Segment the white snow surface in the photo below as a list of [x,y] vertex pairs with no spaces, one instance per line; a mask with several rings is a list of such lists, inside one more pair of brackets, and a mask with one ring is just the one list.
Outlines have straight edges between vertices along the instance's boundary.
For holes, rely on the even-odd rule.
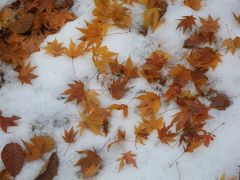
[[[17,142],[22,145],[21,139],[28,140],[35,135],[48,135],[54,138],[56,142],[56,147],[60,160],[59,170],[55,180],[73,180],[82,179],[78,167],[73,166],[80,157],[75,151],[95,148],[99,150],[108,139],[114,140],[118,128],[125,129],[127,133],[127,138],[134,140],[134,127],[140,120],[136,107],[138,102],[134,99],[129,105],[129,116],[125,120],[120,112],[114,112],[110,122],[110,131],[107,137],[97,136],[86,130],[69,149],[66,155],[63,155],[68,145],[62,141],[63,130],[73,127],[77,128],[79,120],[79,111],[75,103],[66,103],[61,94],[73,80],[80,80],[86,82],[92,77],[96,70],[89,55],[77,58],[74,62],[76,74],[73,73],[72,65],[70,59],[65,56],[55,58],[48,55],[42,50],[32,54],[30,58],[31,64],[38,67],[35,72],[39,77],[33,80],[32,85],[23,85],[18,81],[16,72],[6,65],[2,65],[1,69],[5,74],[5,83],[0,90],[0,108],[6,116],[16,115],[21,117],[18,127],[9,128],[7,135],[1,131],[0,150],[9,142]],[[122,153],[121,149],[116,145],[108,152],[106,147],[100,154],[103,160],[103,167],[97,176],[90,179],[95,180],[178,180],[180,175],[180,180],[211,180],[218,179],[225,171],[227,176],[233,176],[238,174],[240,162],[240,98],[235,97],[231,107],[224,111],[211,110],[209,115],[216,117],[205,126],[211,131],[225,121],[225,124],[214,132],[216,139],[207,147],[201,147],[193,153],[186,153],[178,162],[179,173],[176,166],[168,167],[183,151],[182,147],[171,147],[162,143],[158,140],[156,132],[152,133],[145,145],[138,145],[136,150],[133,142],[126,142],[123,146],[125,150],[131,150],[136,154],[138,169],[126,165],[119,173],[117,159]],[[183,34],[181,30],[176,30],[178,19],[186,15],[200,16],[206,18],[209,14],[214,18],[220,18],[219,22],[221,27],[218,33],[218,40],[229,38],[229,30],[231,36],[240,35],[240,27],[234,19],[231,12],[240,13],[240,0],[203,0],[203,7],[197,12],[183,5],[183,0],[178,0],[170,4],[165,15],[166,22],[157,29],[154,33],[150,33],[145,37],[137,33],[141,18],[142,7],[136,4],[131,7],[134,21],[130,31],[112,27],[108,33],[124,33],[107,36],[104,41],[111,51],[118,52],[120,61],[125,61],[130,54],[135,63],[143,64],[145,59],[151,52],[159,47],[170,54],[176,60],[182,56],[185,51],[182,47],[183,43],[187,36]],[[209,79],[217,90],[227,93],[231,97],[240,94],[240,54],[238,51],[234,56],[228,53],[222,57],[222,61],[214,71],[208,72]],[[94,7],[93,0],[76,0],[72,9],[79,18],[66,24],[58,33],[48,36],[40,46],[43,47],[54,38],[68,46],[70,37],[77,43],[82,34],[75,27],[85,27],[84,19],[90,21],[94,18],[91,13]],[[132,80],[128,86],[132,88],[123,99],[114,102],[107,91],[107,87],[102,87],[95,77],[86,88],[99,90],[101,102],[104,107],[114,103],[127,103],[140,91],[154,89],[142,78]],[[26,163],[16,180],[31,180],[36,177],[44,164],[44,160],[39,160],[30,163]],[[164,114],[165,121],[169,121],[178,110],[174,110]],[[164,104],[160,112],[173,108],[174,104],[168,105]],[[0,8],[10,1],[0,0]],[[50,156],[50,152],[44,156],[45,161]],[[5,167],[0,161],[0,170]]]

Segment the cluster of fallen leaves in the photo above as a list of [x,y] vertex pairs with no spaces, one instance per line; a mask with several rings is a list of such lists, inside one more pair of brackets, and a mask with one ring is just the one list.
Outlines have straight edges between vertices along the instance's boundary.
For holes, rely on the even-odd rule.
[[[6,169],[2,170],[0,173],[0,179],[3,180],[9,180],[16,177],[19,174],[25,163],[38,160],[42,158],[44,154],[49,152],[53,150],[55,145],[54,141],[51,137],[47,136],[36,136],[31,139],[31,143],[23,141],[22,139],[22,141],[25,147],[24,151],[21,146],[17,143],[10,143],[6,144],[1,153],[1,157]],[[38,176],[34,179],[36,180],[40,180],[53,179],[57,174],[59,163],[58,155],[54,151],[46,162]]]
[[71,12],[69,10],[73,4],[72,0],[59,1],[51,0],[17,0],[17,1],[8,6],[3,8],[0,13],[0,60],[8,64],[11,64],[14,70],[18,72],[18,78],[22,83],[31,84],[31,80],[38,77],[32,73],[36,67],[32,67],[28,59],[31,54],[35,52],[40,50],[39,46],[42,41],[50,34],[56,33],[66,22],[71,21],[75,19],[75,15]]
[[[201,17],[199,26],[196,19],[193,15],[181,17],[176,29],[181,29],[190,36],[184,41],[183,47],[187,51],[179,61],[172,62],[172,58],[167,52],[157,49],[152,51],[141,66],[134,65],[130,56],[121,64],[118,59],[118,53],[110,51],[102,42],[111,26],[127,29],[131,26],[132,18],[130,10],[126,4],[142,3],[146,8],[143,13],[143,19],[144,35],[149,29],[156,30],[169,5],[163,0],[124,0],[120,2],[111,0],[94,0],[95,7],[92,13],[95,18],[90,22],[86,21],[86,28],[77,28],[82,35],[77,44],[70,39],[69,47],[64,47],[62,43],[56,40],[49,42],[44,48],[45,52],[55,57],[64,55],[70,58],[73,64],[76,58],[88,54],[92,54],[92,61],[96,68],[98,76],[98,80],[107,82],[107,89],[114,100],[121,100],[130,91],[129,82],[137,78],[143,78],[148,81],[150,86],[156,84],[161,86],[161,91],[155,90],[143,92],[134,97],[139,103],[137,107],[141,121],[134,127],[135,143],[144,144],[152,132],[157,131],[159,142],[169,145],[175,142],[183,146],[184,152],[192,152],[202,145],[208,146],[215,136],[212,132],[208,132],[205,128],[206,123],[213,118],[209,113],[210,109],[224,110],[231,105],[230,99],[226,94],[216,91],[210,84],[206,74],[210,68],[214,70],[221,61],[221,55],[216,47],[217,33],[219,29],[219,19],[215,19],[210,15],[206,18]],[[11,64],[18,73],[22,83],[30,84],[36,76],[32,73],[36,67],[31,67],[27,59],[31,53],[39,50],[39,45],[47,35],[54,33],[68,21],[72,20],[76,17],[68,10],[72,5],[72,1],[67,0],[59,4],[52,0],[18,1],[3,9],[0,14],[0,34],[2,38],[0,42],[0,58],[5,62]],[[113,110],[121,110],[124,118],[128,118],[128,104],[112,104],[107,107],[102,106],[96,91],[87,88],[88,83],[84,83],[78,79],[68,84],[68,88],[62,94],[67,97],[66,102],[76,102],[79,108],[80,114],[79,130],[70,129],[65,131],[62,138],[69,145],[76,142],[78,132],[81,134],[88,129],[96,135],[108,135]],[[31,143],[23,141],[26,151],[17,143],[11,143],[6,145],[2,152],[2,159],[6,168],[0,174],[0,178],[8,179],[9,175],[15,177],[21,170],[25,162],[34,161],[42,158],[44,154],[53,150],[55,144],[53,139],[47,136],[39,136],[31,138]],[[86,149],[77,152],[82,156],[74,165],[80,167],[84,178],[95,176],[103,166],[103,160],[100,156],[101,151]],[[113,145],[117,145],[124,151],[118,159],[120,171],[127,163],[137,169],[136,156],[133,152],[122,149],[121,145],[127,141],[125,130],[119,129],[115,140],[107,145],[109,151]],[[58,162],[57,154],[53,153],[42,171],[36,179],[51,179],[57,174]],[[168,125],[160,113],[162,102],[175,104],[179,110]],[[6,133],[9,126],[16,126],[17,116],[5,117],[0,113],[0,126]],[[222,46],[234,53],[239,46],[239,36],[234,39],[229,38],[223,41]],[[185,0],[184,4],[195,10],[199,10],[201,6],[201,0]]]
[[[208,146],[214,138],[213,132],[209,132],[203,128],[212,117],[208,114],[211,109],[225,110],[231,103],[230,98],[223,93],[218,92],[210,86],[206,73],[210,68],[214,70],[221,61],[221,54],[210,46],[216,43],[217,36],[217,32],[219,28],[218,19],[213,19],[210,15],[206,18],[200,17],[200,24],[198,27],[195,16],[185,16],[180,19],[176,29],[183,29],[183,33],[190,33],[190,37],[184,41],[183,48],[188,49],[181,61],[185,59],[187,62],[171,64],[172,57],[167,53],[161,50],[156,50],[152,52],[141,67],[134,65],[130,56],[124,63],[119,63],[118,58],[118,53],[109,51],[107,46],[103,46],[102,42],[112,24],[121,28],[126,28],[130,26],[130,13],[121,3],[117,6],[116,2],[108,1],[95,0],[95,7],[93,14],[96,18],[89,22],[86,21],[86,28],[78,28],[83,35],[78,44],[74,44],[71,39],[69,48],[63,47],[61,43],[56,40],[49,42],[45,48],[46,52],[53,56],[58,56],[64,54],[74,60],[74,58],[90,53],[98,74],[103,76],[104,81],[109,82],[108,87],[109,92],[113,99],[120,100],[127,94],[130,88],[127,86],[129,81],[140,77],[145,78],[150,84],[159,84],[167,90],[163,92],[161,98],[161,92],[145,92],[135,97],[140,103],[137,107],[142,121],[135,126],[135,143],[143,144],[148,138],[153,131],[157,131],[160,143],[169,144],[178,141],[179,145],[183,144],[184,152],[192,152],[202,145]],[[94,91],[86,89],[85,84],[81,81],[75,81],[67,86],[70,88],[62,93],[68,97],[66,102],[75,101],[80,107],[80,121],[79,125],[81,134],[87,129],[98,135],[103,135],[107,136],[109,127],[109,122],[112,110],[122,110],[125,118],[128,116],[128,106],[124,104],[115,104],[111,105],[107,108],[102,107],[100,102],[97,97],[98,93]],[[83,150],[78,153],[87,155],[77,162],[76,166],[80,166],[84,177],[90,177],[96,174],[102,166],[102,159],[96,150]],[[165,1],[145,1],[140,3],[145,4],[147,8],[143,17],[154,22],[143,26],[146,28],[150,27],[155,31],[162,15],[166,12],[167,5]],[[167,125],[163,118],[157,114],[160,110],[162,101],[168,102],[172,101],[179,107],[180,111],[175,114],[171,122]],[[117,160],[120,161],[119,170],[126,164],[131,164],[136,167],[135,155],[130,151],[124,152],[122,156]],[[108,145],[108,151],[115,144],[120,145],[126,141],[126,132],[120,129],[118,129],[117,139]],[[64,140],[70,144],[74,142],[77,132],[72,129],[66,130]],[[113,14],[113,9],[122,6],[123,15]],[[210,104],[206,105],[203,103],[202,99],[206,99]],[[185,1],[185,5],[191,5],[191,1]],[[117,15],[119,20],[120,26],[115,20]],[[133,4],[132,0],[125,3]]]

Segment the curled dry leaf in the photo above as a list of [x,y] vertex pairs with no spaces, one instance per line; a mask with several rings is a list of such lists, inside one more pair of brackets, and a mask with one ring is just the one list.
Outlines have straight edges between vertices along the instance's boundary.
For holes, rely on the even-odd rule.
[[47,136],[37,136],[33,138],[31,138],[31,142],[33,143],[29,143],[22,140],[27,150],[26,155],[28,161],[32,161],[40,159],[44,153],[51,152],[49,151],[53,150],[55,143],[53,139],[51,137]]
[[53,178],[57,175],[59,164],[59,160],[58,156],[56,152],[52,153],[50,157],[44,166],[37,178],[33,179],[36,180],[53,180]]
[[99,156],[95,150],[94,151],[90,150],[85,150],[81,151],[78,151],[79,154],[85,154],[86,156],[80,159],[74,166],[80,166],[83,174],[86,178],[94,176],[102,166],[102,160],[100,156]]
[[8,172],[14,177],[16,177],[18,175],[22,168],[24,163],[25,156],[23,151],[20,145],[16,143],[10,143],[6,145],[5,146],[3,150],[2,149],[1,157],[4,164]]
[[14,126],[18,126],[17,125],[16,121],[20,119],[18,116],[6,117],[2,116],[2,111],[0,111],[0,126],[2,130],[6,133],[7,133],[8,126],[9,127]]
[[46,53],[51,55],[55,57],[61,56],[64,52],[65,49],[62,45],[63,43],[58,42],[56,38],[55,37],[54,41],[50,42],[48,42],[46,46],[43,48],[46,52]]
[[122,110],[123,112],[124,117],[125,119],[128,115],[128,106],[124,104],[113,104],[107,108],[110,109],[110,112],[114,110]]
[[135,156],[137,156],[130,151],[129,151],[124,153],[123,152],[122,157],[118,158],[117,161],[121,161],[119,163],[119,171],[123,168],[125,164],[129,164],[135,167],[136,169],[137,167]]
[[75,142],[76,140],[76,136],[78,132],[79,131],[74,131],[73,126],[69,131],[65,130],[64,132],[64,136],[61,137],[63,138],[65,142],[70,144]]
[[201,6],[201,0],[184,0],[185,7],[186,6],[187,6],[191,8],[196,11],[200,10]]

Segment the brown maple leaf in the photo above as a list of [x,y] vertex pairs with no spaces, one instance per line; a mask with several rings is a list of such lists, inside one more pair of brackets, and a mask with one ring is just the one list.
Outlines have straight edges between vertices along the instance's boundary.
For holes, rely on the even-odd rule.
[[171,126],[167,126],[167,128],[164,124],[164,127],[158,130],[158,137],[162,143],[168,144],[175,141],[177,139],[175,139],[178,133],[174,133],[170,130]]
[[218,22],[219,18],[215,19],[215,20],[209,15],[207,19],[205,19],[200,17],[201,24],[203,24],[199,27],[199,31],[202,32],[209,32],[216,33],[219,28],[220,27]]
[[84,86],[83,82],[79,81],[74,81],[74,83],[70,84],[67,85],[70,87],[70,88],[66,90],[61,94],[63,94],[68,96],[68,98],[66,102],[69,102],[75,100],[76,100],[78,105],[80,103],[84,100],[86,100],[85,89],[84,91]]
[[19,70],[19,74],[18,76],[19,80],[23,83],[22,84],[26,83],[27,84],[31,84],[29,85],[33,84],[30,82],[37,77],[39,77],[35,75],[31,72],[34,71],[36,69],[36,65],[35,67],[31,67],[30,64],[28,64],[26,65],[20,68],[22,69]]
[[48,44],[43,48],[46,52],[46,53],[51,55],[55,57],[61,56],[64,52],[65,48],[61,45],[64,43],[59,43],[55,37],[54,41],[46,43]]
[[106,136],[108,132],[108,126],[109,118],[111,114],[107,110],[107,109],[97,106],[91,108],[90,111],[84,111],[84,109],[80,115],[81,116],[81,120],[79,124],[80,129],[80,133],[81,135],[86,128],[90,129],[93,133],[97,135],[102,135],[102,128]]
[[209,69],[210,66],[214,70],[220,61],[221,63],[221,55],[217,52],[213,50],[213,49],[209,47],[204,47],[206,48],[194,48],[191,52],[191,53],[187,58],[187,59],[192,66],[198,68],[205,69]]
[[197,47],[203,44],[208,43],[211,45],[212,43],[216,38],[215,33],[211,32],[199,32],[195,31],[190,37],[191,38],[186,39],[184,42],[183,48],[192,48]]
[[196,21],[195,23],[196,18],[195,17],[191,15],[192,16],[183,16],[183,18],[181,19],[177,19],[180,21],[178,25],[177,24],[177,29],[179,28],[183,28],[183,34],[188,28],[191,32],[192,31],[192,27],[195,26],[196,26]]
[[31,137],[31,142],[33,143],[29,143],[22,140],[27,150],[26,155],[28,161],[32,161],[40,159],[44,153],[51,152],[49,151],[53,150],[55,143],[53,139],[51,137],[47,136],[37,136],[32,138]]
[[236,36],[234,39],[230,38],[224,40],[222,43],[221,47],[225,47],[227,48],[226,50],[226,54],[229,50],[234,56],[235,51],[239,48],[240,48],[240,37]]
[[104,37],[107,33],[108,27],[109,29],[109,24],[97,22],[98,21],[94,21],[91,23],[85,21],[87,28],[79,28],[79,29],[84,35],[79,40],[86,41],[88,46],[90,46],[97,43],[101,44],[102,41]]
[[69,48],[66,48],[64,52],[67,56],[73,59],[79,56],[86,54],[88,51],[88,50],[85,46],[85,42],[82,42],[77,45],[76,46],[72,40],[71,38],[70,41]]
[[70,144],[75,142],[76,140],[76,136],[78,132],[79,131],[74,131],[73,126],[69,131],[65,130],[64,132],[64,136],[61,137],[63,138],[65,142]]
[[161,74],[160,72],[166,63],[170,56],[166,53],[162,51],[153,51],[150,56],[146,59],[146,63],[142,65],[140,74],[151,83],[151,82],[155,82],[161,78]]
[[7,132],[8,127],[13,126],[17,126],[17,122],[15,122],[21,118],[17,116],[8,117],[4,117],[2,114],[2,111],[0,111],[0,125],[2,130],[3,130],[6,134]]
[[134,154],[130,151],[123,153],[121,157],[116,160],[121,162],[119,162],[119,171],[123,168],[125,164],[130,164],[136,168],[137,168],[136,160],[134,159],[136,155]]
[[186,6],[187,6],[191,8],[196,11],[200,10],[201,6],[201,0],[184,0],[185,7]]
[[211,97],[209,100],[211,101],[210,107],[213,108],[220,110],[224,110],[229,107],[232,103],[230,100],[230,99],[227,95],[222,93],[218,93],[215,97]]
[[119,79],[113,81],[111,85],[110,85],[108,89],[110,93],[113,98],[118,100],[122,98],[129,89],[129,88],[126,87],[127,83],[128,83],[128,79],[123,79],[119,78]]
[[145,119],[151,118],[155,118],[158,112],[161,105],[161,101],[160,96],[157,95],[157,94],[150,92],[146,92],[136,97],[136,99],[140,100],[142,102],[137,107],[140,112],[141,117],[144,119],[147,118]]
[[80,166],[83,174],[86,178],[94,176],[102,166],[102,160],[101,158],[95,150],[94,151],[90,150],[84,150],[82,151],[78,151],[78,154],[86,154],[86,157],[81,158],[74,166]]

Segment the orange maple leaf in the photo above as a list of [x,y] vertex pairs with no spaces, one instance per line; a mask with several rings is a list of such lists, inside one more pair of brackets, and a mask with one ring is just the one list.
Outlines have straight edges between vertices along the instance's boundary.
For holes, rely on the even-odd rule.
[[70,88],[64,91],[62,94],[67,95],[69,96],[66,102],[67,102],[71,101],[76,100],[78,105],[80,103],[84,100],[86,100],[86,97],[84,88],[84,84],[80,81],[74,81],[74,83],[70,84],[67,85],[70,87]]
[[65,142],[70,144],[75,142],[77,140],[75,139],[78,132],[79,131],[74,131],[73,126],[69,131],[65,130],[64,132],[64,136],[61,137],[63,138]]
[[183,28],[183,34],[188,28],[191,32],[192,31],[192,27],[195,26],[196,26],[196,21],[195,23],[196,18],[195,17],[191,15],[192,16],[183,16],[183,18],[181,19],[177,19],[180,21],[178,25],[177,24],[177,29],[179,28]]
[[35,75],[31,72],[34,71],[36,69],[36,65],[35,67],[30,67],[30,64],[29,64],[27,65],[26,65],[20,68],[22,69],[19,70],[19,74],[18,76],[19,80],[23,83],[21,84],[27,83],[25,84],[30,84],[31,86],[31,81],[37,77],[39,77]]
[[80,154],[84,154],[87,156],[82,158],[73,166],[80,166],[82,172],[86,178],[89,177],[91,177],[96,174],[99,169],[101,168],[102,164],[102,160],[100,156],[99,156],[95,150],[94,151],[90,150],[85,150],[81,151],[77,151],[79,155]]
[[55,37],[54,41],[46,43],[48,44],[43,48],[46,52],[46,53],[51,55],[55,57],[61,56],[64,52],[65,48],[61,45],[64,43],[59,43]]
[[123,168],[125,164],[130,164],[136,168],[137,168],[136,160],[134,159],[136,155],[134,154],[130,151],[124,153],[123,152],[122,157],[118,158],[117,161],[121,161],[119,163],[119,171]]

